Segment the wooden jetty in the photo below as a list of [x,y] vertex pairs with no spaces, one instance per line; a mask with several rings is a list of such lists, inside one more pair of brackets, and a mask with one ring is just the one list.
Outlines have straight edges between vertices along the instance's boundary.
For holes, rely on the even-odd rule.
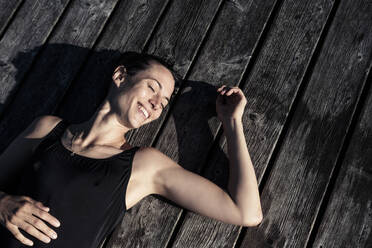
[[368,0],[249,0],[211,1],[185,0],[62,0],[58,1],[38,0],[1,0],[0,5],[0,145],[1,152],[37,116],[49,114],[56,115],[75,123],[86,120],[98,106],[104,97],[112,72],[112,61],[126,51],[141,51],[158,55],[170,61],[183,80],[170,105],[158,120],[130,133],[128,137],[131,144],[155,147],[169,156],[186,169],[202,175],[225,189],[229,173],[226,142],[221,125],[214,113],[215,87],[224,84],[241,87],[248,100],[243,120],[246,139],[259,184],[264,218],[258,227],[242,227],[224,223],[195,213],[157,195],[150,195],[128,210],[119,226],[106,239],[100,247],[156,248],[247,247],[372,247],[372,103],[371,74],[372,50],[372,3]]

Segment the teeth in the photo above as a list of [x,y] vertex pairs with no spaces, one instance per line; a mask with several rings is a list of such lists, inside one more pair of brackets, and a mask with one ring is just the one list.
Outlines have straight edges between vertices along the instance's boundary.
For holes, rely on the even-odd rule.
[[144,107],[140,105],[139,108],[145,116],[146,120],[149,116],[149,115],[145,108]]

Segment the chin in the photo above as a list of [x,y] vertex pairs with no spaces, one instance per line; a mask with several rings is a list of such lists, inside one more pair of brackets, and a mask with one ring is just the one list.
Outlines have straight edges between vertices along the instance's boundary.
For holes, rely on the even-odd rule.
[[139,120],[136,118],[129,118],[128,122],[130,127],[130,128],[134,129],[139,128],[144,125],[148,123],[147,121]]
[[142,118],[141,114],[140,114],[137,112],[131,112],[129,116],[128,115],[127,123],[129,123],[132,128],[138,128],[142,126],[151,122],[151,120],[150,119],[146,119]]

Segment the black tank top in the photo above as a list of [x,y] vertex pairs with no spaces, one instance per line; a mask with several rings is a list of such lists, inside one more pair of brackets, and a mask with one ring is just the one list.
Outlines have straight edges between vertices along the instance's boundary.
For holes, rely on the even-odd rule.
[[[97,248],[108,234],[120,223],[127,208],[125,200],[127,184],[130,178],[133,158],[138,146],[133,147],[109,158],[99,159],[90,158],[76,154],[72,156],[70,151],[61,144],[61,137],[68,125],[66,121],[62,120],[56,126],[41,142],[35,151],[34,158],[34,166],[29,166],[19,187],[18,194],[29,196],[43,203],[50,208],[49,213],[54,216],[60,221],[61,225],[57,228],[47,222],[44,222],[57,232],[58,238],[47,244],[20,229],[22,234],[34,242],[34,247],[68,248],[72,247],[87,248]],[[15,248],[28,247],[13,237],[9,231],[5,229],[8,233],[8,245],[3,247]]]

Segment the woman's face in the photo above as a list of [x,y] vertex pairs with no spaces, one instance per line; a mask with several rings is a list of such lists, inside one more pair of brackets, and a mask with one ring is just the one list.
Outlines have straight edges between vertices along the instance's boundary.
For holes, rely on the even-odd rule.
[[174,89],[174,79],[170,71],[162,65],[156,62],[151,62],[147,69],[139,72],[132,76],[126,75],[118,67],[114,73],[113,78],[115,85],[121,85],[116,89],[118,93],[114,96],[115,106],[119,109],[115,110],[118,113],[120,122],[129,128],[137,128],[152,121],[157,119],[161,115],[163,108],[166,107]]

